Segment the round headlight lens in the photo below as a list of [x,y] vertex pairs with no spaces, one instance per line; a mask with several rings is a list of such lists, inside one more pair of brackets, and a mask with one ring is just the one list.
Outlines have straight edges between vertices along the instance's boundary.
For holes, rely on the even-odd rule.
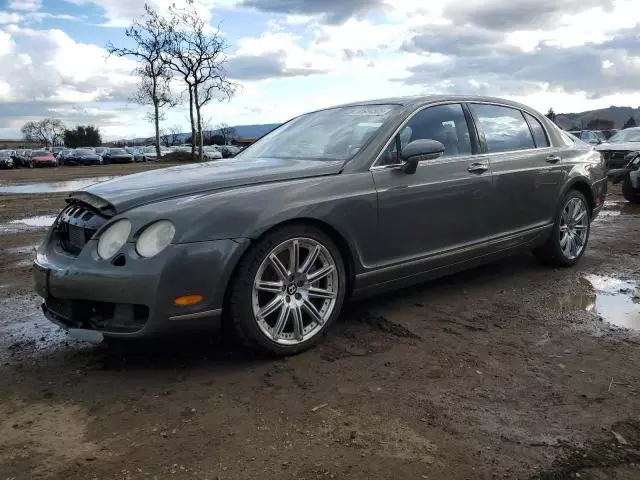
[[129,220],[119,220],[111,225],[100,237],[98,243],[98,254],[102,259],[106,260],[114,256],[122,247],[126,242],[131,232],[132,226]]
[[136,246],[136,251],[143,257],[149,258],[158,254],[170,244],[175,234],[175,227],[169,220],[161,220],[150,225],[143,231],[138,239]]

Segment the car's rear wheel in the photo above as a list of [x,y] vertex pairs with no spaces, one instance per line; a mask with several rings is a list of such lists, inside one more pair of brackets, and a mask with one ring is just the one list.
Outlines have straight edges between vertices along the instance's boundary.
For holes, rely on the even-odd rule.
[[628,174],[622,182],[622,192],[625,199],[630,202],[636,203],[640,203],[640,192],[636,191],[631,183],[631,179]]
[[301,224],[285,226],[269,232],[251,247],[241,262],[231,282],[228,299],[229,320],[233,325],[236,335],[248,346],[270,354],[285,355],[301,352],[318,343],[338,316],[344,301],[347,283],[344,262],[340,252],[330,237],[321,230],[310,225]]
[[535,255],[546,263],[555,266],[568,267],[576,264],[584,253],[589,239],[591,214],[590,207],[584,195],[576,190],[570,190],[563,199],[556,217],[552,233],[545,244],[541,248],[534,250]]

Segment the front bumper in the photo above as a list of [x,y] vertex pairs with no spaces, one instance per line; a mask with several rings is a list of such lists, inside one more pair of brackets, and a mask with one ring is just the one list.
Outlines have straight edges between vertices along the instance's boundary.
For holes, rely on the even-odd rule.
[[[248,239],[223,240],[171,245],[155,257],[146,260],[135,253],[135,244],[127,244],[115,258],[120,260],[102,261],[96,254],[97,241],[91,240],[76,258],[65,253],[50,233],[37,254],[34,266],[36,291],[44,299],[43,310],[48,319],[72,332],[90,331],[106,337],[146,337],[178,330],[201,329],[215,329],[219,327],[225,290],[236,262],[248,246]],[[176,306],[173,299],[184,295],[203,295],[203,300],[194,306]]]

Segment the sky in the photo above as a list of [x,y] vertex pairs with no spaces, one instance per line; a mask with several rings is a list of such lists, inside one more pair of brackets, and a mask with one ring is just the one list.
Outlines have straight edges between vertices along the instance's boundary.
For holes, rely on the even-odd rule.
[[[282,122],[303,112],[347,102],[396,96],[442,93],[483,94],[518,100],[545,113],[551,106],[557,112],[575,112],[610,106],[640,106],[640,2],[636,0],[386,0],[195,0],[199,13],[214,28],[219,28],[228,45],[226,66],[229,77],[241,87],[230,102],[213,102],[202,109],[206,126],[214,127],[221,122],[237,125]],[[108,56],[105,44],[126,45],[125,28],[143,15],[144,0],[0,0],[0,138],[18,138],[24,122],[49,117],[59,118],[69,127],[84,123],[99,126],[105,140],[150,136],[154,129],[148,118],[149,108],[132,102],[137,83],[133,60]],[[188,130],[188,106],[184,103],[166,110],[162,128]],[[182,0],[146,0],[161,13]],[[171,89],[180,98],[182,87],[177,81]]]

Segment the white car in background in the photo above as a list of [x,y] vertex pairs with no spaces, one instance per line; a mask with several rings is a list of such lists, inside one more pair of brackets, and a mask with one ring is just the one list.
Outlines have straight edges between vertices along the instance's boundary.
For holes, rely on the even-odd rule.
[[203,157],[207,160],[218,160],[223,158],[223,154],[214,146],[205,146],[203,149]]

